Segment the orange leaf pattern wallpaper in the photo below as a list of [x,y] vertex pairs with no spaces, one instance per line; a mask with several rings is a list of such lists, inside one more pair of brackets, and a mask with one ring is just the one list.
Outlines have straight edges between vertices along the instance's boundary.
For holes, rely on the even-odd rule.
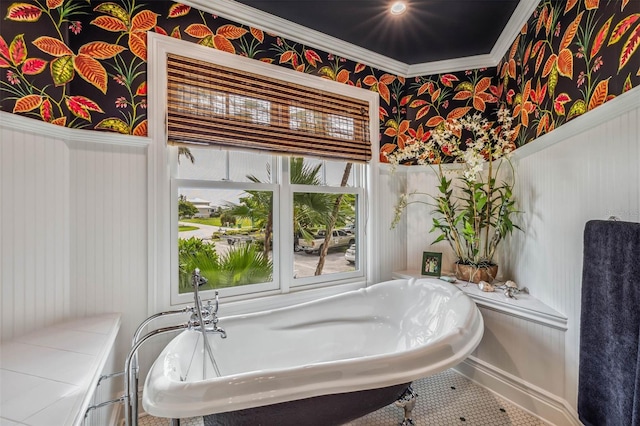
[[143,136],[147,134],[146,99],[146,34],[150,31],[344,83],[375,91],[380,95],[380,152],[391,152],[409,140],[428,141],[431,131],[445,121],[479,112],[492,121],[499,105],[507,105],[515,118],[515,146],[521,146],[629,90],[636,90],[640,80],[640,0],[542,0],[497,67],[405,78],[308,46],[178,3],[168,1],[120,0],[107,1],[85,0],[0,0],[0,12],[3,16],[0,29],[0,110],[62,126]]

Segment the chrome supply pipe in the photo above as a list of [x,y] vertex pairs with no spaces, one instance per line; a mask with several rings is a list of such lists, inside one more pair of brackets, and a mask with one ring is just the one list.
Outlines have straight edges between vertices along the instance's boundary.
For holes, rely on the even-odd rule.
[[[193,313],[193,307],[185,307],[185,308],[178,310],[167,311],[155,314],[147,318],[139,325],[134,334],[132,341],[132,347],[136,345],[145,327],[153,321],[160,318],[173,315],[189,313],[189,312]],[[137,392],[139,384],[139,366],[137,353],[135,353],[132,360],[131,376],[128,379]],[[138,407],[138,401],[135,397],[131,402],[132,411],[136,413],[137,417]]]
[[83,422],[84,423],[91,412],[100,408],[111,405],[121,403],[125,401],[125,395],[121,396],[121,397],[90,406],[86,409],[84,417]]
[[101,384],[103,380],[111,379],[111,378],[119,376],[124,375],[124,371],[120,371],[122,372],[117,372],[104,375],[101,376],[98,381],[96,385],[96,389]]
[[[91,412],[100,408],[118,403],[122,403],[125,399],[124,395],[121,397],[100,403],[89,406],[85,411],[83,422],[84,423]],[[101,375],[95,387],[97,389],[105,379],[106,380],[123,375],[124,375],[124,371]]]
[[[119,399],[111,402],[124,401],[125,409],[125,426],[132,426],[137,425],[138,419],[138,382],[139,378],[138,353],[139,348],[148,340],[153,337],[162,334],[186,329],[193,330],[199,328],[202,333],[204,346],[217,375],[220,376],[220,372],[216,362],[209,342],[206,336],[207,332],[220,333],[222,338],[226,338],[226,332],[217,326],[218,319],[216,315],[219,308],[218,291],[215,292],[215,307],[209,302],[207,306],[203,308],[198,289],[209,280],[200,275],[200,271],[197,267],[192,274],[192,283],[194,287],[194,296],[195,306],[176,310],[163,312],[150,316],[141,323],[136,330],[132,342],[132,347],[125,362],[125,369],[123,373],[125,377],[125,394]],[[191,318],[188,323],[167,327],[159,328],[149,332],[141,337],[144,328],[154,320],[162,317],[186,313],[191,313]]]
[[153,315],[149,317],[140,324],[136,330],[134,334],[132,341],[132,346],[136,343],[142,333],[143,329],[151,322],[156,319],[166,316],[174,315],[179,314],[189,313],[193,312],[193,307],[186,307],[179,310],[175,310],[158,313]]
[[[186,323],[183,324],[156,329],[139,338],[137,342],[133,346],[128,355],[125,362],[125,393],[123,397],[125,404],[125,422],[126,426],[136,426],[138,419],[137,401],[138,395],[138,391],[137,387],[132,389],[131,382],[131,372],[133,361],[137,354],[138,349],[149,339],[158,335],[190,328],[190,324]],[[136,400],[135,404],[131,403]]]

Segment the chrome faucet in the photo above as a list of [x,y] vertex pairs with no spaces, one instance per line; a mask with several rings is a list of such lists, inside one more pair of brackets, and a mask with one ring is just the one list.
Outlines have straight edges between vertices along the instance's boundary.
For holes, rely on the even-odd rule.
[[211,300],[208,301],[206,306],[203,306],[198,292],[199,287],[207,283],[208,281],[205,277],[200,274],[200,271],[197,267],[192,274],[192,284],[194,288],[194,297],[195,309],[194,309],[189,322],[189,329],[203,330],[206,333],[219,333],[223,339],[227,337],[225,330],[217,325],[219,321],[217,314],[219,307],[219,298],[217,289],[215,292],[215,305],[212,304]]
[[[219,304],[218,299],[218,290],[215,291],[215,298],[216,302],[215,309],[210,300],[205,308],[203,308],[198,291],[199,287],[209,281],[205,277],[201,276],[199,268],[195,268],[192,274],[192,284],[194,288],[194,295],[195,311],[192,315],[187,328],[195,330],[199,329],[202,333],[203,345],[209,357],[217,377],[221,376],[219,368],[215,360],[209,341],[207,337],[207,333],[219,333],[223,339],[227,337],[225,330],[217,326],[218,321],[217,314]],[[203,368],[203,378],[206,378],[206,373]]]
[[[202,332],[204,346],[217,376],[221,375],[206,335],[208,333],[219,333],[223,339],[227,337],[225,330],[217,326],[218,320],[217,315],[219,304],[217,290],[215,294],[215,306],[210,301],[203,307],[198,291],[199,287],[209,281],[200,274],[200,270],[196,268],[192,274],[192,283],[194,287],[194,296],[195,306],[172,311],[160,312],[149,317],[140,324],[134,334],[132,346],[125,362],[125,369],[121,374],[125,377],[124,381],[125,393],[117,399],[89,407],[85,413],[85,418],[89,411],[109,404],[123,402],[125,407],[125,426],[133,426],[138,424],[138,350],[147,341],[155,336],[180,330],[198,330]],[[153,329],[142,336],[143,331],[153,320],[170,315],[184,314],[191,313],[190,320],[182,324]],[[203,365],[203,378],[207,378],[206,372]]]

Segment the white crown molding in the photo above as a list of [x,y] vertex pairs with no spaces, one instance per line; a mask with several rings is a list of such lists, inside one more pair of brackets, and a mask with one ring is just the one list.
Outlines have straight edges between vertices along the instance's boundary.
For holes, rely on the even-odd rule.
[[487,54],[479,55],[425,63],[409,65],[407,74],[404,76],[408,78],[418,76],[433,75],[467,70],[493,67],[498,64],[496,63],[491,55]]
[[429,75],[483,68],[495,67],[505,55],[525,24],[531,16],[541,0],[520,0],[515,10],[489,54],[480,55],[458,58],[449,60],[437,61],[420,64],[409,65],[406,77],[411,77],[425,75]]
[[151,139],[147,137],[134,136],[115,133],[64,127],[11,113],[0,111],[0,128],[3,128],[33,133],[55,139],[60,139],[67,143],[116,145],[134,147],[145,147],[150,144]]
[[499,62],[510,48],[512,44],[537,7],[541,0],[520,0],[518,5],[494,46],[490,54],[492,58],[494,66],[498,64]]
[[490,53],[481,55],[410,65],[363,48],[323,33],[308,28],[237,2],[233,0],[218,0],[214,2],[207,0],[184,0],[183,3],[203,11],[218,15],[239,23],[264,30],[269,33],[275,33],[282,37],[353,60],[396,75],[406,77],[412,77],[496,66],[507,51],[514,40],[537,6],[540,0],[521,0]]
[[406,75],[408,70],[407,64],[387,57],[357,46],[326,34],[314,30],[237,2],[233,0],[218,0],[214,2],[207,0],[184,0],[182,3],[226,18],[239,23],[263,30],[268,33],[276,34],[287,39],[365,64],[390,72],[396,75]]

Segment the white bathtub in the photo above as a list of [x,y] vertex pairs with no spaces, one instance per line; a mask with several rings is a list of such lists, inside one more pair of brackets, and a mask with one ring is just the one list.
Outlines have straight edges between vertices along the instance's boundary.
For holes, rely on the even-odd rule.
[[[211,363],[203,350],[200,331],[184,331],[169,343],[152,366],[145,383],[142,400],[145,412],[158,417],[180,418],[239,410],[323,395],[386,387],[429,376],[454,366],[467,357],[480,342],[483,332],[483,320],[473,301],[453,285],[434,279],[387,281],[367,288],[285,308],[245,315],[222,317],[219,324],[228,334],[225,340],[216,334],[208,335],[222,377],[215,377]],[[203,362],[207,373],[203,376]]]

